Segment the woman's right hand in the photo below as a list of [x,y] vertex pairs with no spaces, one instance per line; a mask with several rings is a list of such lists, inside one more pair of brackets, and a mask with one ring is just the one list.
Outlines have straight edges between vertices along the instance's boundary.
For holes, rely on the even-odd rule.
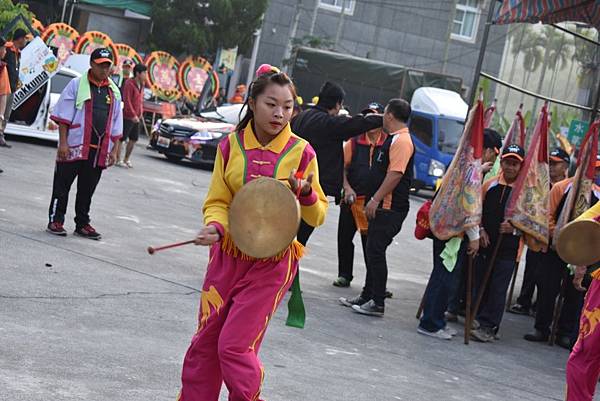
[[352,205],[356,200],[357,195],[355,191],[349,186],[348,186],[344,188],[344,197],[343,201],[348,205]]
[[198,234],[194,242],[195,245],[209,246],[219,241],[220,239],[220,235],[215,226],[209,225],[210,226],[203,227]]

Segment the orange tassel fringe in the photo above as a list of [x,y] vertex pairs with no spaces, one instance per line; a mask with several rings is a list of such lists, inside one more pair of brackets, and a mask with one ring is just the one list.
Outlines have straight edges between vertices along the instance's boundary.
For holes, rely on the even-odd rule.
[[[244,261],[254,261],[258,259],[247,255],[238,249],[230,235],[226,232],[221,241],[221,248],[223,252],[235,258],[239,258]],[[274,256],[269,258],[261,259],[261,261],[268,261],[277,262],[282,260],[286,255],[288,251],[291,252],[292,259],[296,261],[300,260],[304,255],[305,247],[296,240],[295,240],[285,250]]]

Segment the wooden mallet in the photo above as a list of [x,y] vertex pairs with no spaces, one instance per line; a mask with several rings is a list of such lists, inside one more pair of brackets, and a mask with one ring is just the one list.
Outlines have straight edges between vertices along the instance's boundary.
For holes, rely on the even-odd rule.
[[149,246],[147,249],[148,253],[151,255],[155,254],[156,252],[164,250],[182,246],[190,244],[194,244],[195,240],[190,240],[182,242],[181,242],[155,247]]

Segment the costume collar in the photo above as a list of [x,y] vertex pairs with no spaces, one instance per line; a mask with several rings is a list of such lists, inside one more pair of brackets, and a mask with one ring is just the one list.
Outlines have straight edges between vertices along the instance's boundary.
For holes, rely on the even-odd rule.
[[88,70],[87,78],[90,84],[92,84],[98,87],[102,87],[107,86],[109,85],[109,81],[108,78],[105,79],[101,81],[97,81],[92,77],[91,73],[92,72]]
[[357,143],[364,145],[380,146],[384,143],[387,136],[381,129],[377,140],[374,144],[370,141],[368,136],[367,133],[365,133],[361,135],[357,138]]
[[277,154],[281,153],[288,142],[292,134],[291,128],[289,123],[285,126],[281,132],[271,140],[268,144],[264,146],[259,143],[255,135],[252,127],[253,123],[252,119],[247,125],[243,132],[244,146],[245,150],[259,149],[268,150],[273,152]]

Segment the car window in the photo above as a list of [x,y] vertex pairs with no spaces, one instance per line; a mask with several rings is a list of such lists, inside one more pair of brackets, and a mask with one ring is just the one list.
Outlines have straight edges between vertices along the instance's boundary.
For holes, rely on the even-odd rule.
[[456,152],[461,138],[464,127],[464,123],[455,120],[445,119],[442,118],[438,120],[438,127],[439,133],[438,142],[439,150],[444,153],[452,154]]
[[66,86],[73,78],[73,76],[63,73],[60,72],[51,78],[51,93],[55,93],[59,94],[63,91]]
[[431,119],[415,115],[413,115],[410,122],[409,129],[413,135],[427,146],[432,146],[433,140],[433,124]]

